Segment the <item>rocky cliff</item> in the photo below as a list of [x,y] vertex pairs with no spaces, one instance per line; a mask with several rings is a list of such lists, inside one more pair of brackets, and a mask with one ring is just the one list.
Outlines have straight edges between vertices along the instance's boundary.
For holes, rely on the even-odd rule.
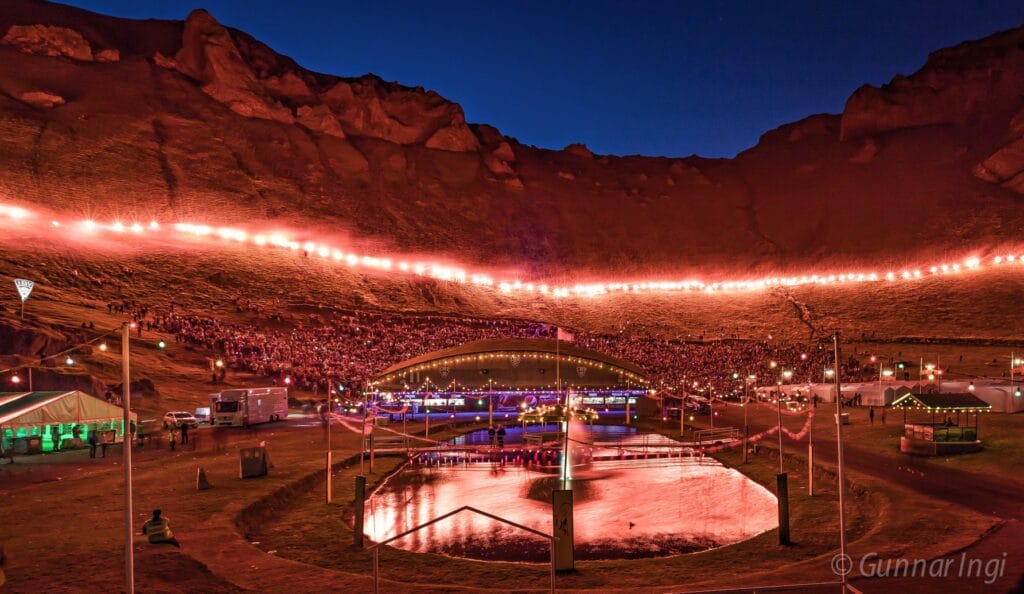
[[757,145],[733,159],[595,156],[583,143],[552,151],[525,145],[484,124],[467,124],[461,106],[429,90],[384,81],[372,75],[345,77],[309,71],[250,36],[220,23],[208,11],[194,10],[184,22],[124,20],[34,0],[8,0],[0,18],[0,193],[6,198],[78,212],[113,212],[123,216],[298,227],[404,251],[449,255],[465,262],[557,273],[569,268],[590,273],[773,269],[798,265],[894,260],[1015,241],[1024,221],[1024,28],[935,52],[919,71],[878,88],[864,86],[851,96],[842,115],[817,115],[766,133]]

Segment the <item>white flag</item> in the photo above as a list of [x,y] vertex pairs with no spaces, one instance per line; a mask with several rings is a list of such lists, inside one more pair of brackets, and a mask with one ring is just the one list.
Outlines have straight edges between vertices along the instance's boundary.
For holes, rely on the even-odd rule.
[[34,287],[34,281],[23,279],[15,279],[14,282],[22,301],[27,300]]

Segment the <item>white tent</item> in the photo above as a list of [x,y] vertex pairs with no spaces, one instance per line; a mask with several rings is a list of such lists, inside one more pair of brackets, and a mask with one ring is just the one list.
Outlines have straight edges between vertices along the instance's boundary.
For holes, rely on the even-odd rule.
[[[972,393],[991,405],[992,412],[1003,412],[1014,413],[1024,411],[1024,396],[1016,396],[1018,389],[1024,390],[1024,385],[1019,381],[1013,384],[1004,379],[979,378],[975,380],[948,380],[925,382],[923,388],[913,381],[897,380],[862,382],[843,382],[842,387],[843,398],[849,400],[857,394],[861,395],[860,404],[864,406],[888,406],[900,395],[912,392]],[[792,384],[782,386],[783,393],[788,394],[817,394],[821,402],[834,402],[835,388],[834,384]],[[757,388],[758,393],[763,397],[773,390],[777,390],[776,385]]]
[[[85,438],[89,430],[96,430],[115,440],[122,439],[124,434],[122,408],[79,391],[36,391],[32,392],[14,392],[0,393],[0,438],[5,448],[21,449],[25,448],[49,451],[66,439]],[[133,412],[131,418],[133,422],[138,418]],[[18,440],[27,440],[24,444]]]

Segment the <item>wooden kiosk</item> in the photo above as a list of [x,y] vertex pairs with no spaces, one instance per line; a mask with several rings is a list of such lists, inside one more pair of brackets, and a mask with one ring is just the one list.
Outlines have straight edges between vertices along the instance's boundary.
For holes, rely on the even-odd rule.
[[[895,409],[902,409],[904,416],[904,434],[901,438],[900,447],[902,452],[913,455],[933,456],[958,454],[979,451],[982,447],[978,432],[980,414],[991,410],[990,404],[970,393],[933,393],[919,394],[909,393],[899,397],[890,405]],[[924,420],[908,423],[908,411],[914,411],[919,417],[926,416]]]

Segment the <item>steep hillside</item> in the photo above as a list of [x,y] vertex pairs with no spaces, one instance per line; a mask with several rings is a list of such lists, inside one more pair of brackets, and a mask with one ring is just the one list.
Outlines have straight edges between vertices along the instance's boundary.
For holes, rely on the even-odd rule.
[[244,33],[222,26],[207,11],[195,10],[185,22],[129,21],[32,0],[9,0],[0,14],[0,193],[5,200],[41,204],[63,211],[235,223],[259,221],[349,235],[355,241],[406,251],[448,255],[467,262],[553,273],[657,272],[771,269],[822,263],[872,262],[1010,242],[1022,225],[1024,42],[1024,28],[936,52],[919,72],[880,88],[858,89],[841,115],[818,115],[764,134],[759,144],[732,160],[599,156],[578,144],[557,152],[526,146],[486,125],[467,125],[461,107],[433,92],[383,81],[371,75],[351,79],[311,72]]

